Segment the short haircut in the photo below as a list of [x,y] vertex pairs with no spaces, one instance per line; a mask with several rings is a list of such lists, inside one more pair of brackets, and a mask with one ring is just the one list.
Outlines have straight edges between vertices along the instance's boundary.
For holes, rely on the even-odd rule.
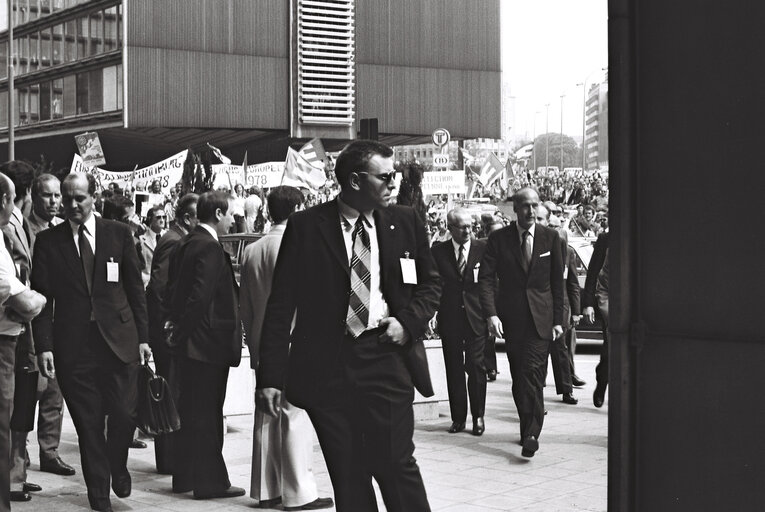
[[113,197],[109,198],[104,201],[102,214],[103,218],[107,219],[120,221],[124,218],[130,208],[134,206],[133,201],[126,197],[121,195],[114,195]]
[[267,197],[267,202],[269,214],[273,222],[276,224],[280,223],[287,219],[292,212],[299,206],[304,203],[305,199],[302,192],[297,188],[289,186],[277,186],[271,190]]
[[535,187],[528,186],[522,188],[517,191],[509,198],[515,205],[521,200],[521,196],[526,192],[530,191],[535,193],[539,198],[539,193]]
[[52,174],[45,173],[35,177],[31,185],[31,194],[33,198],[39,197],[40,192],[44,183],[51,181],[55,181],[60,183],[60,180]]
[[594,215],[596,212],[595,207],[590,204],[587,204],[583,206],[583,212],[590,210]]
[[155,216],[158,211],[164,212],[164,209],[162,205],[158,204],[152,207],[151,207],[147,213],[146,220],[147,225],[151,224]]
[[89,195],[93,196],[96,192],[97,185],[96,178],[92,174],[88,173],[81,173],[73,173],[69,174],[64,178],[63,183],[77,179],[77,177],[82,176],[86,178],[88,185],[87,191]]
[[215,219],[216,210],[220,209],[223,214],[227,213],[229,204],[229,200],[235,199],[228,192],[218,191],[209,191],[200,195],[197,204],[197,217],[200,222],[208,222]]
[[348,179],[351,173],[357,171],[367,171],[369,160],[375,155],[379,155],[385,158],[393,156],[393,152],[392,148],[380,142],[369,140],[357,140],[347,145],[341,152],[336,160],[334,172],[341,187],[348,183]]
[[28,163],[17,160],[13,160],[4,163],[0,166],[0,170],[12,181],[15,187],[17,197],[25,196],[30,189],[34,176],[34,168]]
[[179,199],[176,205],[175,210],[175,218],[181,218],[185,214],[189,212],[192,205],[196,206],[196,205],[199,200],[199,195],[192,193],[187,193]]
[[9,183],[11,183],[10,177],[9,179],[7,175],[3,174],[5,173],[0,172],[0,196],[10,195],[10,188]]

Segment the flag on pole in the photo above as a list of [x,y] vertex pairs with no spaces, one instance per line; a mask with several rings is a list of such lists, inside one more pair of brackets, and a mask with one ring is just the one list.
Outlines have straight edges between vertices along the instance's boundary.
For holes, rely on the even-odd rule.
[[488,187],[492,185],[492,183],[501,177],[504,170],[504,167],[494,153],[490,152],[479,173],[479,179],[484,187]]
[[316,190],[326,183],[326,176],[324,170],[313,166],[297,151],[289,147],[285,163],[285,169],[281,184],[291,186]]
[[243,182],[243,186],[245,186],[249,183],[247,177],[248,179],[247,173],[248,163],[247,165],[248,157],[247,151],[246,149],[245,154],[243,159],[242,168],[242,172],[241,174]]
[[326,166],[327,156],[320,139],[314,138],[299,149],[298,152],[309,164],[317,168],[324,170]]
[[207,145],[212,151],[216,157],[220,160],[221,163],[229,165],[231,164],[231,160],[227,157],[223,155],[220,149],[212,145],[208,142]]

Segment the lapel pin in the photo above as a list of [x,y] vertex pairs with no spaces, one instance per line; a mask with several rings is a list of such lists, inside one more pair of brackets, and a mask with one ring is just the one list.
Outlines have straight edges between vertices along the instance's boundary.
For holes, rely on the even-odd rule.
[[392,224],[390,227],[391,230],[394,230],[395,228],[394,224],[393,226]]

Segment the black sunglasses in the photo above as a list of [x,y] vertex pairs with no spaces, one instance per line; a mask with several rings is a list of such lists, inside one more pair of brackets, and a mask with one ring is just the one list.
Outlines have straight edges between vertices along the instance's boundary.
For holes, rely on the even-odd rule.
[[393,181],[397,171],[387,172],[389,173],[374,174],[364,171],[357,171],[357,174],[364,174],[375,177],[384,182],[389,183]]

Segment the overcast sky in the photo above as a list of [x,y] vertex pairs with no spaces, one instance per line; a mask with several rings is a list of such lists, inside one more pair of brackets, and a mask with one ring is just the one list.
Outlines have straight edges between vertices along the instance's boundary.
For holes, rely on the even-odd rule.
[[600,69],[607,67],[607,0],[501,0],[503,82],[509,83],[515,106],[515,132],[521,135],[527,132],[532,137],[536,111],[536,134],[545,133],[546,115],[545,104],[550,103],[548,132],[560,132],[561,116],[561,95],[565,94],[563,101],[563,132],[568,135],[581,137],[583,88],[575,85],[587,81],[587,86],[604,78],[605,72]]

